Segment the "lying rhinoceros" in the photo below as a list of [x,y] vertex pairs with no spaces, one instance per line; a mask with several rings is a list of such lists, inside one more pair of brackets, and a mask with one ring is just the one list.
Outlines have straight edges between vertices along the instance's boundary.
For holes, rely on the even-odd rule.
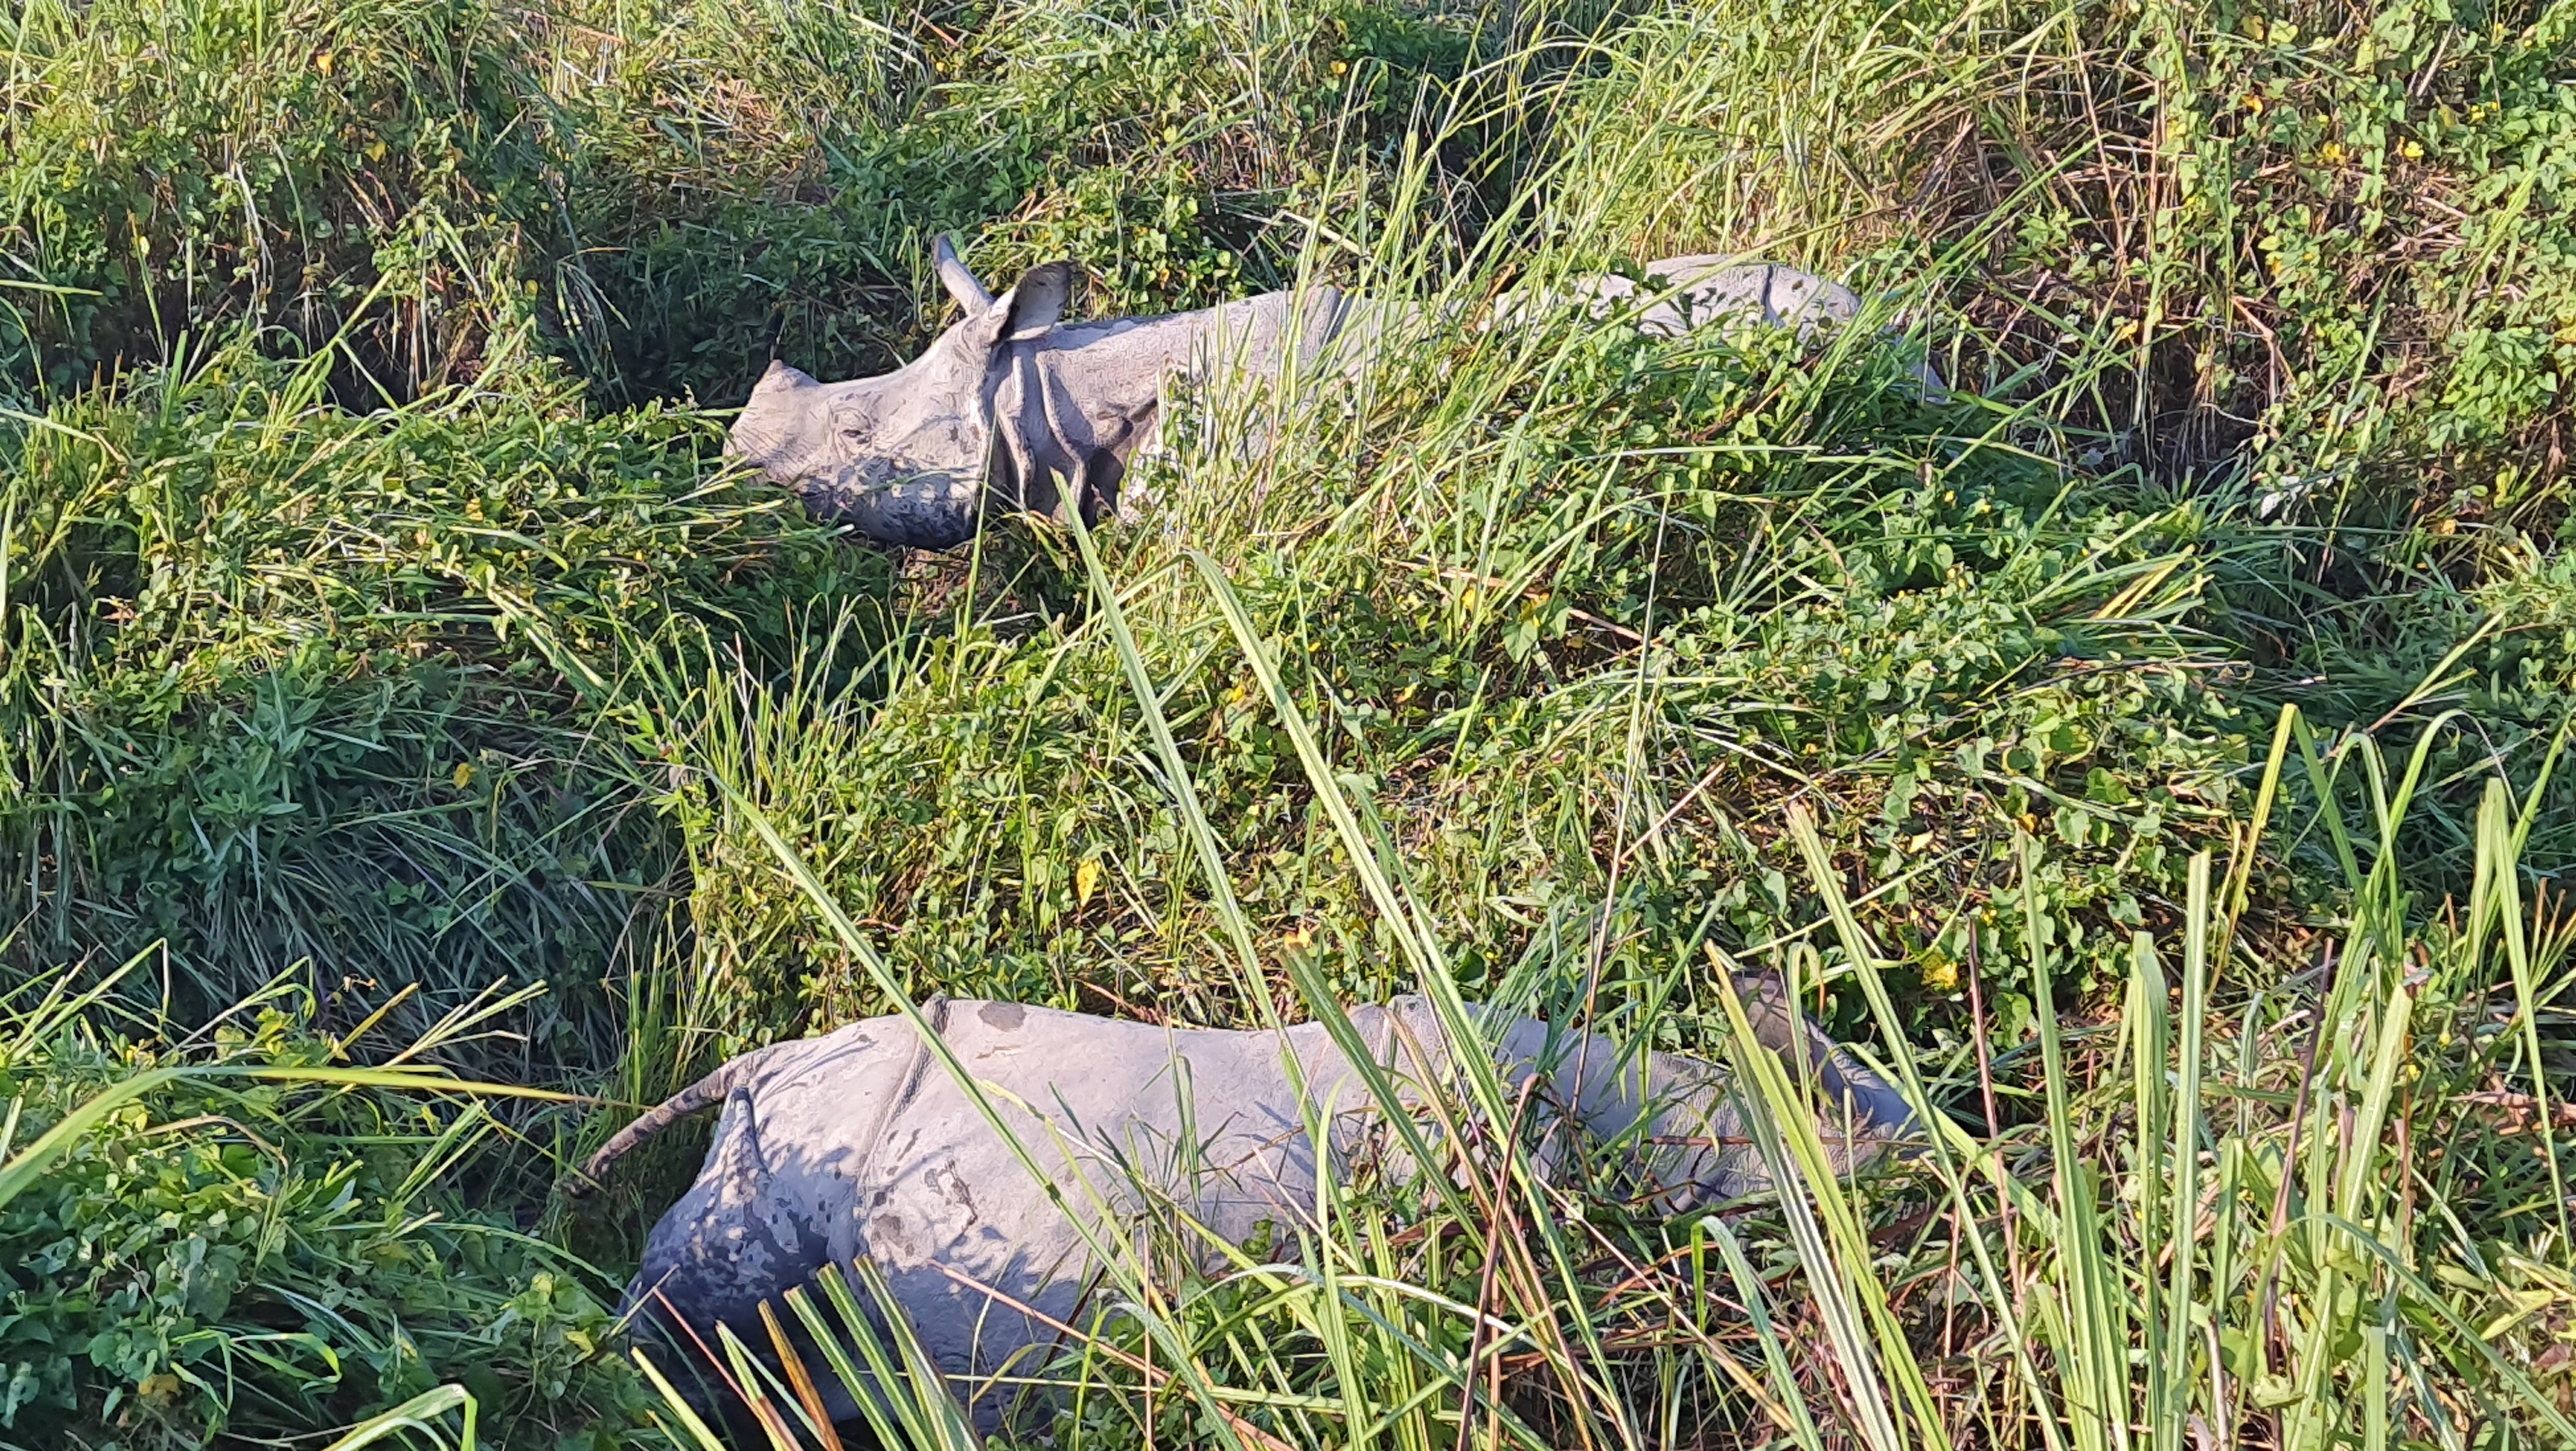
[[[689,1112],[721,1104],[715,1138],[696,1183],[654,1226],[624,1308],[673,1346],[714,1345],[718,1321],[765,1348],[758,1307],[830,1268],[870,1260],[938,1366],[953,1381],[1037,1372],[1063,1326],[1077,1326],[1103,1270],[1094,1249],[1127,1242],[1147,1220],[1195,1224],[1201,1266],[1218,1268],[1228,1247],[1264,1241],[1287,1257],[1316,1223],[1319,1171],[1344,1184],[1368,1161],[1402,1177],[1409,1160],[1353,1063],[1319,1024],[1255,1031],[1179,1030],[1000,1002],[932,1001],[924,1014],[1045,1176],[1042,1184],[903,1017],[879,1017],[740,1057],[618,1132],[585,1167],[593,1181],[621,1154]],[[1680,1055],[1623,1052],[1605,1038],[1473,1009],[1507,1092],[1528,1095],[1546,1167],[1578,1152],[1610,1167],[1642,1201],[1674,1213],[1765,1188],[1768,1170],[1750,1149],[1720,1069]],[[1828,1101],[1824,1137],[1839,1166],[1867,1157],[1911,1121],[1905,1102],[1770,995],[1746,1000],[1765,1046],[1803,1055]],[[1452,1102],[1450,1039],[1424,999],[1351,1012],[1358,1038],[1410,1107]],[[978,1423],[994,1425],[1005,1397],[969,1394]],[[843,1388],[825,1386],[828,1413],[845,1420],[858,1408]],[[1321,1152],[1308,1127],[1326,1127]]]
[[[1039,265],[997,299],[962,264],[945,236],[935,241],[936,271],[965,314],[917,359],[888,375],[826,384],[780,361],[769,365],[731,430],[728,448],[799,494],[817,511],[885,544],[946,548],[974,535],[987,503],[1054,514],[1068,484],[1090,520],[1111,499],[1130,456],[1154,437],[1166,381],[1232,367],[1270,376],[1296,365],[1355,373],[1390,320],[1389,308],[1324,286],[1303,293],[1275,292],[1194,312],[1086,323],[1061,322],[1076,271],[1069,261]],[[1848,321],[1861,305],[1849,289],[1793,268],[1686,255],[1649,264],[1650,289],[1618,277],[1587,278],[1567,291],[1600,315],[1626,304],[1643,330],[1673,335],[1722,316],[1801,324]],[[1532,315],[1539,307],[1526,297],[1497,307],[1497,316]]]

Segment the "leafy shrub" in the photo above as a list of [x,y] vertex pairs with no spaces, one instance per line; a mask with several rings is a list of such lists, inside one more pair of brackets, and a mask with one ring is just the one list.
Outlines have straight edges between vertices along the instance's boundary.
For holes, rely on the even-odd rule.
[[177,1446],[335,1428],[442,1383],[463,1382],[511,1439],[604,1447],[642,1420],[638,1384],[609,1348],[614,1332],[597,1273],[522,1230],[509,1213],[477,1210],[509,1156],[495,1147],[532,1123],[468,1096],[431,1097],[356,1084],[297,1082],[296,1074],[347,1064],[346,1044],[314,1035],[309,996],[273,993],[179,1044],[95,1008],[22,994],[8,1019],[0,1075],[19,1133],[31,1140],[113,1085],[172,1068],[182,1074],[116,1106],[79,1133],[37,1179],[0,1206],[0,1430],[22,1445]]

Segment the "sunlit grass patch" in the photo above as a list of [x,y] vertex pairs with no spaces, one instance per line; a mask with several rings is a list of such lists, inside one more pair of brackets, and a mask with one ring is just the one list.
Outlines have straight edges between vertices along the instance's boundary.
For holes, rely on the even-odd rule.
[[599,1272],[531,1233],[508,1209],[543,1171],[513,1146],[560,1123],[565,1096],[465,1078],[440,1065],[514,1020],[530,994],[490,994],[406,1040],[375,1019],[333,1036],[315,1032],[312,994],[284,983],[255,992],[198,1028],[126,1006],[118,991],[158,965],[145,957],[108,972],[23,977],[0,1011],[0,1085],[12,1104],[0,1140],[0,1229],[12,1313],[0,1327],[0,1362],[10,1367],[0,1411],[13,1432],[142,1445],[183,1445],[350,1422],[415,1396],[464,1402],[468,1416],[526,1437],[535,1427],[607,1447],[619,1422],[642,1426],[644,1385],[599,1356],[617,1333]]

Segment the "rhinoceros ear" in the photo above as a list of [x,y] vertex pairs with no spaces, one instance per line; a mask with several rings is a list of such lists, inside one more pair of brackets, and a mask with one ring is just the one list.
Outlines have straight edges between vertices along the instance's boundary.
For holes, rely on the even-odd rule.
[[1068,304],[1076,269],[1072,262],[1058,261],[1035,266],[973,322],[979,341],[989,348],[1007,340],[1025,340],[1040,335],[1060,321]]
[[755,384],[754,395],[813,384],[815,380],[811,376],[781,360],[773,359]]

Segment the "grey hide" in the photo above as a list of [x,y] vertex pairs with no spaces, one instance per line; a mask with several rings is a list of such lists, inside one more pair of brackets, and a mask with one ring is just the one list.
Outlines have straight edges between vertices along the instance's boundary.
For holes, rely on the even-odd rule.
[[[1404,1176],[1407,1161],[1357,1073],[1319,1024],[1250,1032],[1166,1028],[999,1002],[933,1000],[925,1014],[1062,1195],[1051,1199],[902,1016],[875,1018],[740,1057],[622,1131],[587,1166],[594,1180],[617,1155],[690,1111],[720,1103],[721,1115],[699,1178],[654,1226],[624,1308],[686,1363],[702,1361],[676,1317],[712,1346],[721,1321],[754,1346],[768,1346],[757,1307],[833,1265],[871,1259],[940,1368],[952,1378],[1036,1374],[1060,1333],[1047,1320],[1078,1326],[1099,1274],[1084,1229],[1107,1245],[1141,1233],[1151,1207],[1182,1213],[1229,1246],[1265,1241],[1286,1258],[1315,1223],[1318,1159],[1283,1053],[1293,1054],[1326,1139],[1325,1166],[1340,1183],[1366,1160]],[[1560,1163],[1574,1131],[1646,1202],[1674,1214],[1760,1190],[1769,1183],[1714,1066],[1680,1055],[1623,1052],[1606,1038],[1474,1008],[1509,1093],[1530,1087],[1545,1168]],[[1818,1119],[1839,1166],[1870,1156],[1912,1122],[1902,1099],[1767,993],[1746,998],[1765,1046],[1804,1057],[1825,1099]],[[1447,1035],[1424,999],[1352,1011],[1359,1038],[1416,1109],[1429,1091],[1454,1104]],[[997,1425],[1008,1397],[993,1389],[964,1396],[982,1428]],[[827,1409],[838,1419],[856,1414],[846,1391],[826,1384]],[[1193,1250],[1204,1268],[1221,1266],[1224,1252],[1203,1236]]]
[[[1112,499],[1129,458],[1155,438],[1165,383],[1175,377],[1203,380],[1224,367],[1272,377],[1298,365],[1355,376],[1387,320],[1386,305],[1349,297],[1327,285],[1302,294],[1275,292],[1194,312],[1088,323],[1061,322],[1076,272],[1068,261],[1040,265],[998,298],[989,295],[941,236],[935,245],[939,274],[965,315],[914,361],[887,375],[826,384],[780,361],[770,364],[732,428],[727,448],[801,495],[816,512],[887,544],[943,549],[972,537],[988,504],[1055,515],[1066,480],[1090,520]],[[1651,289],[1618,277],[1585,278],[1567,291],[1599,317],[1626,305],[1647,332],[1672,336],[1725,316],[1804,325],[1847,321],[1861,305],[1848,288],[1793,268],[1695,254],[1650,263]],[[1498,321],[1535,316],[1545,304],[1507,296],[1494,310]]]

